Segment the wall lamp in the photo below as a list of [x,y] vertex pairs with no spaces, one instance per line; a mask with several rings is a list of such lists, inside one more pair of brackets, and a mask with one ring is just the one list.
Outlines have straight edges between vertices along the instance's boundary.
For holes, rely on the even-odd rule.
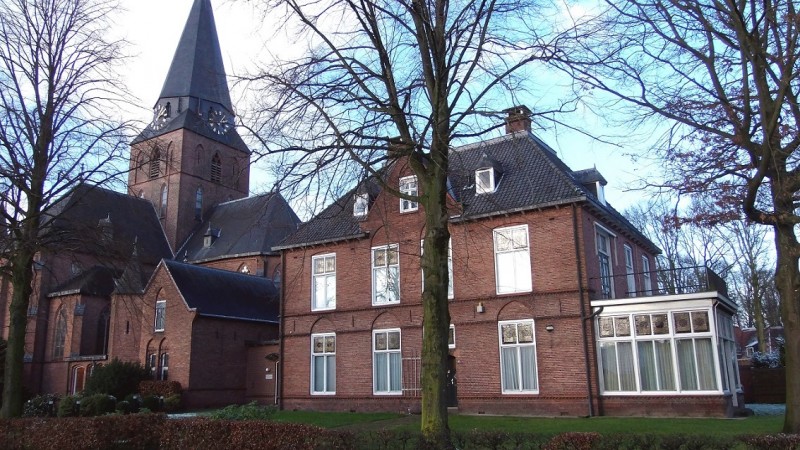
[[482,302],[479,302],[477,306],[476,307],[476,312],[479,313],[483,313],[485,312],[485,308]]
[[554,326],[551,324],[549,324],[545,326],[546,331],[551,332],[554,330]]

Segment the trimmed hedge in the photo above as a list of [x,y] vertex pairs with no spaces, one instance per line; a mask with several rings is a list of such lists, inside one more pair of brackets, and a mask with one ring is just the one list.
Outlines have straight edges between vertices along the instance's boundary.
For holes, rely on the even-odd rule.
[[139,393],[142,397],[155,396],[160,396],[166,398],[175,395],[180,395],[182,392],[182,388],[180,383],[176,381],[145,380],[139,383]]

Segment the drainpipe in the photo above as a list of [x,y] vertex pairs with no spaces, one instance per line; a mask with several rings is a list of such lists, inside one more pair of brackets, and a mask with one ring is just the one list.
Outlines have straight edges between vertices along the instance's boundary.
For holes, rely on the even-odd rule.
[[282,371],[278,372],[278,362],[282,362],[284,357],[284,335],[283,335],[285,327],[284,311],[285,291],[285,284],[284,279],[286,276],[287,271],[286,262],[286,250],[281,250],[281,275],[279,297],[279,337],[279,358],[276,363],[275,384],[275,403],[278,409],[279,410],[283,410],[283,384],[281,381],[282,375]]
[[573,225],[573,230],[575,249],[577,276],[578,274],[578,284],[581,322],[585,367],[585,371],[587,387],[587,399],[588,417],[593,417],[593,407],[591,377],[591,368],[589,358],[589,349],[588,338],[586,330],[586,321],[594,317],[594,315],[586,317],[586,311],[584,301],[583,275],[582,271],[581,248],[579,242],[579,238],[577,210],[577,206],[574,202],[572,205]]

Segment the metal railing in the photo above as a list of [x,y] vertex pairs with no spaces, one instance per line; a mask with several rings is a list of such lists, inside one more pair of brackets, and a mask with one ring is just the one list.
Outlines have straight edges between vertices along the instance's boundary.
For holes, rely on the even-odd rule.
[[[647,273],[643,272],[638,272],[618,274],[589,278],[589,294],[591,300],[641,297],[646,296],[685,294],[702,292],[717,291],[726,296],[728,295],[727,285],[723,278],[707,266],[692,266],[657,270],[653,270]],[[652,286],[646,286],[648,278]]]

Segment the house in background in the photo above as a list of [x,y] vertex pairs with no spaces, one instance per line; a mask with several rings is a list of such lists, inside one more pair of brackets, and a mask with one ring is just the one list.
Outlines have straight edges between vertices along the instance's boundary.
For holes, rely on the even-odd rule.
[[[505,136],[453,149],[450,158],[450,314],[449,401],[458,411],[472,413],[548,415],[660,415],[729,416],[741,405],[732,334],[733,303],[719,290],[682,295],[659,295],[653,261],[660,250],[607,203],[604,192],[605,179],[595,170],[571,171],[546,144],[532,134],[526,107],[509,108]],[[281,395],[283,408],[340,411],[414,411],[419,409],[422,336],[422,304],[421,241],[424,236],[424,212],[419,204],[388,195],[374,179],[368,180],[304,224],[278,247],[284,252],[284,285],[281,345],[283,376]],[[420,193],[416,178],[402,158],[386,168],[383,181],[411,195]]]

